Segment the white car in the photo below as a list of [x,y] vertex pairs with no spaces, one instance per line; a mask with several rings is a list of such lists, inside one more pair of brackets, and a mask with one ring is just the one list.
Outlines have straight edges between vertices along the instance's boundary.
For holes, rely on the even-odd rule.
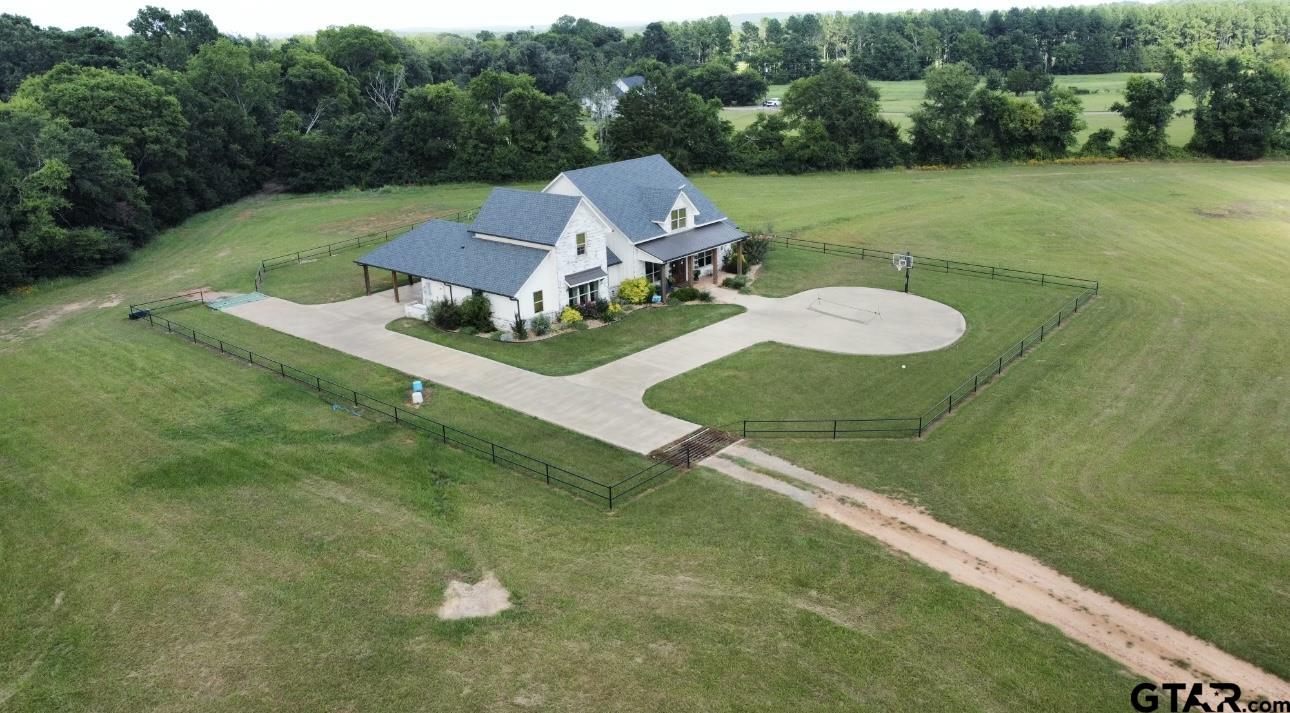
[[769,98],[764,100],[762,106],[764,107],[777,108],[781,107],[781,100],[778,98]]

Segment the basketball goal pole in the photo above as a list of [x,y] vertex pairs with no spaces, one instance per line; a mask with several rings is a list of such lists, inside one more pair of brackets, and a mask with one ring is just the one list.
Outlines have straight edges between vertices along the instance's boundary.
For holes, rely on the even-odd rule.
[[912,270],[912,263],[907,265],[904,271],[904,293],[907,294],[909,293],[910,278],[910,274]]

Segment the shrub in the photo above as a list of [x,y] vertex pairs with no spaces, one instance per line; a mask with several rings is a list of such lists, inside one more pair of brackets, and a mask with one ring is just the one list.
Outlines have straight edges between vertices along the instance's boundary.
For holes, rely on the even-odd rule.
[[604,318],[608,321],[612,321],[620,317],[624,312],[623,308],[617,301],[609,304],[604,313]]
[[689,302],[700,298],[700,291],[693,287],[686,286],[674,290],[670,295],[674,300],[682,302]]
[[577,331],[583,331],[589,328],[588,324],[584,321],[578,321],[571,324],[572,328]]
[[738,290],[744,288],[747,284],[747,278],[743,275],[737,275],[737,276],[725,278],[722,283],[722,286],[727,288]]
[[699,301],[704,302],[712,302],[714,298],[711,292],[707,290],[699,291],[698,297]]
[[551,325],[550,318],[545,314],[539,314],[532,319],[530,325],[535,336],[544,336],[550,331]]
[[478,334],[478,330],[472,326],[468,325],[462,327],[460,331],[463,334],[471,336]]
[[511,331],[516,340],[524,340],[528,338],[528,329],[525,320],[521,319],[517,319],[512,326],[512,330]]
[[629,278],[621,282],[618,288],[618,296],[629,303],[634,304],[643,304],[648,301],[653,294],[653,286],[645,277]]
[[744,241],[743,250],[744,257],[746,264],[750,266],[760,264],[763,262],[769,250],[770,244],[770,238],[764,237],[750,237]]
[[463,300],[460,305],[461,321],[464,325],[472,326],[479,332],[492,332],[495,328],[492,321],[492,313],[491,304],[485,295],[476,293]]
[[566,306],[562,311],[558,320],[562,323],[568,325],[580,323],[583,321],[583,316],[578,310],[570,306]]
[[441,329],[450,331],[458,329],[462,324],[462,318],[459,306],[451,301],[445,299],[432,303],[430,311],[430,317],[433,324]]

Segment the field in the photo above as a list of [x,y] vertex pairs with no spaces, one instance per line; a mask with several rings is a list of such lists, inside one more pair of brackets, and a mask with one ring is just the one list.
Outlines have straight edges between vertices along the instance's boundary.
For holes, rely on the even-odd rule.
[[[0,638],[0,710],[547,709],[586,710],[888,709],[915,704],[928,710],[1122,710],[1133,680],[1109,661],[980,594],[770,495],[701,469],[665,484],[613,514],[392,425],[337,412],[306,390],[124,318],[124,303],[198,287],[247,291],[257,259],[480,203],[483,186],[443,186],[293,197],[257,197],[193,218],[107,274],[49,283],[0,304]],[[1290,674],[1284,612],[1290,603],[1290,525],[1286,521],[1290,379],[1286,364],[1290,163],[1186,163],[821,175],[794,178],[700,177],[697,184],[745,227],[770,227],[802,236],[1101,278],[1104,293],[1080,316],[922,442],[768,442],[757,444],[829,475],[911,498],[945,521],[1034,555],[1085,583],[1283,675]],[[581,469],[629,469],[634,456],[459,394],[436,388],[435,413]],[[174,317],[393,399],[406,387],[403,375],[194,307]],[[496,619],[448,625],[433,614],[449,579],[474,579],[495,571],[518,605]],[[859,273],[774,254],[757,289],[773,293],[805,282],[842,283]],[[776,387],[756,373],[730,377],[719,408],[749,409]],[[1004,301],[979,282],[954,295],[969,313]]]
[[[1123,118],[1110,110],[1111,105],[1123,99],[1123,90],[1130,73],[1112,73],[1093,75],[1056,75],[1055,79],[1058,86],[1067,86],[1086,93],[1079,96],[1084,106],[1087,128],[1077,136],[1081,143],[1095,130],[1109,128],[1115,131],[1118,138],[1123,132]],[[875,81],[870,83],[880,91],[880,102],[884,117],[896,122],[904,131],[907,139],[911,123],[908,115],[917,109],[923,100],[924,86],[922,80],[896,81]],[[1193,132],[1191,117],[1176,117],[1169,126],[1168,133],[1172,144],[1182,146],[1189,141]],[[724,118],[731,121],[736,129],[743,129],[752,123],[760,109],[728,108],[722,111]],[[1194,101],[1190,94],[1185,94],[1174,104],[1177,110],[1194,109]],[[783,98],[787,92],[788,85],[772,85],[766,96]],[[1033,101],[1035,95],[1027,93],[1026,98]]]

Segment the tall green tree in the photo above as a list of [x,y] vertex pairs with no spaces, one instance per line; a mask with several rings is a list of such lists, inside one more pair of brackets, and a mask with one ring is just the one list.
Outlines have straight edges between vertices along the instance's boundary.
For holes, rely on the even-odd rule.
[[186,192],[187,122],[178,100],[160,87],[139,76],[114,73],[103,69],[80,67],[62,64],[45,74],[26,80],[14,96],[35,102],[57,117],[65,118],[72,126],[91,130],[111,146],[117,147],[130,162],[148,196],[155,217],[163,224],[172,224],[190,214],[192,207]]
[[659,153],[680,170],[686,172],[725,166],[729,159],[729,139],[732,132],[731,124],[720,116],[721,104],[716,101],[706,101],[697,95],[680,89],[670,77],[662,75],[651,78],[644,87],[628,93],[619,102],[617,115],[607,124],[604,151],[614,161]]
[[925,78],[925,97],[918,110],[912,113],[912,147],[916,162],[927,164],[940,163],[954,165],[965,163],[974,157],[975,145],[972,128],[973,111],[970,103],[978,80],[971,66],[965,63],[957,63],[927,70]]
[[1290,78],[1285,71],[1265,62],[1252,66],[1238,56],[1219,57],[1205,56],[1197,59],[1193,65],[1192,94],[1196,97],[1195,132],[1188,148],[1201,153],[1226,159],[1251,160],[1265,156],[1279,139],[1283,139],[1290,120]]
[[1130,76],[1126,83],[1124,102],[1117,102],[1110,107],[1125,118],[1125,133],[1119,144],[1120,155],[1133,158],[1154,158],[1168,155],[1167,128],[1174,115],[1174,102],[1185,88],[1181,63],[1172,58],[1163,75],[1157,79],[1139,75]]
[[838,149],[840,165],[851,168],[871,168],[895,166],[903,161],[903,148],[899,138],[899,128],[893,123],[880,117],[879,92],[865,81],[838,64],[827,65],[818,75],[795,81],[785,96],[783,112],[798,130],[826,136]]

